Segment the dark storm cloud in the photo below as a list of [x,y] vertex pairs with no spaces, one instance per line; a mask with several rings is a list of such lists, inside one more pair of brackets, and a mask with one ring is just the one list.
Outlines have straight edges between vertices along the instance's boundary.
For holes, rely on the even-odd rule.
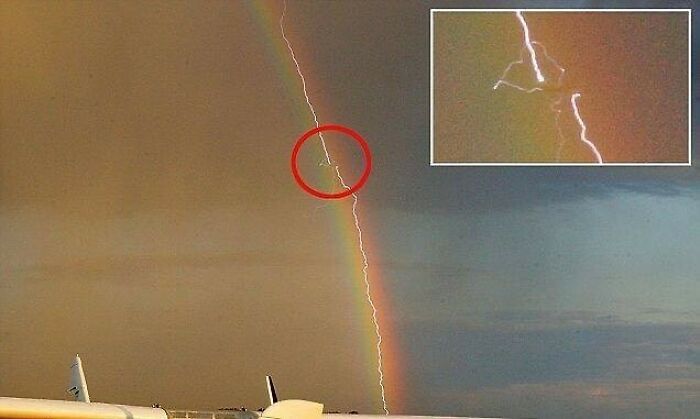
[[[403,324],[414,338],[408,356],[415,366],[410,373],[421,378],[421,386],[415,389],[416,405],[429,404],[431,399],[440,400],[446,394],[461,395],[465,409],[469,412],[469,395],[504,390],[500,403],[520,405],[515,410],[525,417],[556,417],[556,412],[591,399],[584,387],[600,385],[621,389],[628,383],[655,383],[658,389],[659,380],[686,381],[700,384],[700,369],[697,362],[697,355],[700,348],[700,329],[695,325],[680,324],[658,325],[626,324],[611,318],[596,318],[589,313],[510,312],[505,318],[497,319],[495,324],[507,324],[508,331],[492,328],[475,330],[463,325]],[[554,392],[541,403],[523,403],[513,386],[524,385],[536,396],[535,386],[545,386],[553,388],[573,382],[580,383],[581,388],[564,398],[559,398]],[[660,391],[646,403],[659,406],[648,413],[653,417],[660,417],[666,408],[663,404],[670,394]],[[608,410],[602,417],[626,417],[619,405],[617,410]],[[628,399],[638,399],[643,389],[626,388]],[[692,405],[700,406],[700,398],[693,396]],[[534,314],[538,325],[533,328],[530,322]],[[452,370],[459,370],[460,374],[445,374]],[[502,414],[514,411],[501,407]],[[451,413],[446,407],[443,413]],[[472,409],[480,410],[476,404]],[[492,410],[491,415],[500,413]]]
[[[429,9],[444,7],[454,8],[597,7],[660,7],[667,8],[692,6],[689,2],[679,1],[674,2],[648,1],[641,5],[637,2],[551,2],[428,2],[406,5],[390,12],[420,29],[394,35],[411,48],[401,49],[401,55],[389,60],[368,48],[358,40],[354,43],[346,41],[350,50],[369,68],[382,69],[369,75],[363,72],[351,74],[333,59],[324,59],[323,51],[319,51],[317,65],[323,65],[322,74],[338,74],[342,84],[354,84],[351,94],[339,96],[334,104],[343,118],[367,136],[375,156],[374,170],[368,186],[363,192],[368,207],[388,207],[415,212],[430,212],[497,211],[510,208],[526,208],[560,202],[569,202],[590,198],[605,198],[619,193],[630,192],[662,196],[683,195],[696,196],[700,187],[700,171],[695,167],[630,167],[622,168],[570,167],[546,168],[526,167],[522,168],[430,167],[428,154],[429,122],[429,66],[426,61],[429,49]],[[691,154],[695,160],[700,153],[696,140]],[[693,134],[697,133],[697,116],[693,115]],[[394,47],[393,43],[378,43],[374,47]],[[692,43],[697,44],[699,35],[695,30]],[[409,66],[406,62],[422,62],[426,64]],[[363,34],[377,29],[360,28]],[[696,93],[694,107],[700,107]],[[344,36],[353,40],[353,32]],[[699,61],[694,60],[693,73]],[[695,82],[693,92],[700,88]],[[365,112],[359,114],[360,105]],[[330,40],[331,50],[336,49]]]
[[420,174],[414,172],[410,184],[406,189],[390,191],[375,199],[390,207],[416,212],[459,212],[468,210],[482,212],[534,207],[583,200],[589,198],[605,198],[628,192],[660,196],[697,195],[700,191],[700,171],[695,168],[554,168],[550,169],[532,168],[441,168],[425,168]]

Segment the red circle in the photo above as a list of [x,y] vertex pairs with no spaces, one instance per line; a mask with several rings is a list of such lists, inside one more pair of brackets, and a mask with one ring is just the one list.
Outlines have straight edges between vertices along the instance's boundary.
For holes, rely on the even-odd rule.
[[[323,199],[341,199],[353,194],[363,187],[370,175],[372,162],[371,153],[368,145],[364,139],[355,131],[349,128],[339,125],[330,124],[319,126],[308,131],[298,139],[292,151],[291,160],[291,165],[292,173],[296,181],[303,190],[316,197]],[[304,142],[314,135],[325,131],[336,131],[345,134],[355,140],[360,146],[363,152],[365,161],[365,167],[361,177],[356,184],[342,192],[332,194],[319,191],[311,187],[305,182],[300,173],[297,164],[298,154]]]

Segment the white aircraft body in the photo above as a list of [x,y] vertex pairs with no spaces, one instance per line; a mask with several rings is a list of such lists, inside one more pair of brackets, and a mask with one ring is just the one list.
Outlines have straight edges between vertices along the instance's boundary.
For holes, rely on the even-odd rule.
[[91,402],[80,357],[77,354],[71,367],[71,377],[68,392],[75,400],[56,400],[0,397],[0,419],[172,419],[197,417],[198,418],[227,419],[379,419],[388,417],[390,419],[486,419],[484,418],[465,418],[426,416],[391,416],[323,413],[323,404],[302,400],[278,400],[271,377],[266,376],[268,393],[271,405],[262,412],[220,410],[215,412],[201,412],[174,410],[168,410],[158,407],[143,407]]
[[36,399],[0,397],[0,418],[5,419],[169,419],[165,409],[160,409],[101,403],[92,403],[76,401],[71,401]]

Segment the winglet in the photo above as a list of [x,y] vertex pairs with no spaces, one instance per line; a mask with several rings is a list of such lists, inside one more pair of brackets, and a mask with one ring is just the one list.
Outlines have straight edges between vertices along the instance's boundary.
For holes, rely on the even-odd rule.
[[272,405],[278,402],[278,399],[272,378],[270,375],[266,375],[266,382],[270,405]]
[[90,399],[84,372],[81,360],[77,353],[71,366],[71,375],[69,385],[67,392],[71,394],[75,399],[75,400],[89,403]]

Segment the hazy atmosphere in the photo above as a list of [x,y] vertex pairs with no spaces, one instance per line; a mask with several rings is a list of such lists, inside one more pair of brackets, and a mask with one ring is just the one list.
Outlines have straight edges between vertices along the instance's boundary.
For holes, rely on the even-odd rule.
[[[301,191],[290,174],[289,159],[295,140],[314,125],[279,29],[282,2],[193,1],[53,2],[0,1],[0,396],[64,399],[71,359],[80,352],[93,401],[189,408],[267,405],[264,374],[273,374],[281,397],[320,401],[330,410],[381,413],[370,310],[364,298],[349,201],[321,201]],[[321,122],[345,124],[363,135],[373,151],[373,173],[360,193],[358,207],[384,339],[387,400],[392,413],[554,418],[687,418],[700,411],[700,174],[696,167],[656,168],[442,168],[429,166],[429,7],[493,6],[493,2],[364,1],[360,2],[289,1],[285,24]],[[362,162],[334,139],[328,142],[350,179],[358,175]],[[570,2],[567,6],[691,7],[684,2]],[[318,179],[333,175],[329,166],[306,165]],[[317,145],[308,144],[309,160],[320,153]],[[527,7],[552,7],[552,2],[528,2]]]

